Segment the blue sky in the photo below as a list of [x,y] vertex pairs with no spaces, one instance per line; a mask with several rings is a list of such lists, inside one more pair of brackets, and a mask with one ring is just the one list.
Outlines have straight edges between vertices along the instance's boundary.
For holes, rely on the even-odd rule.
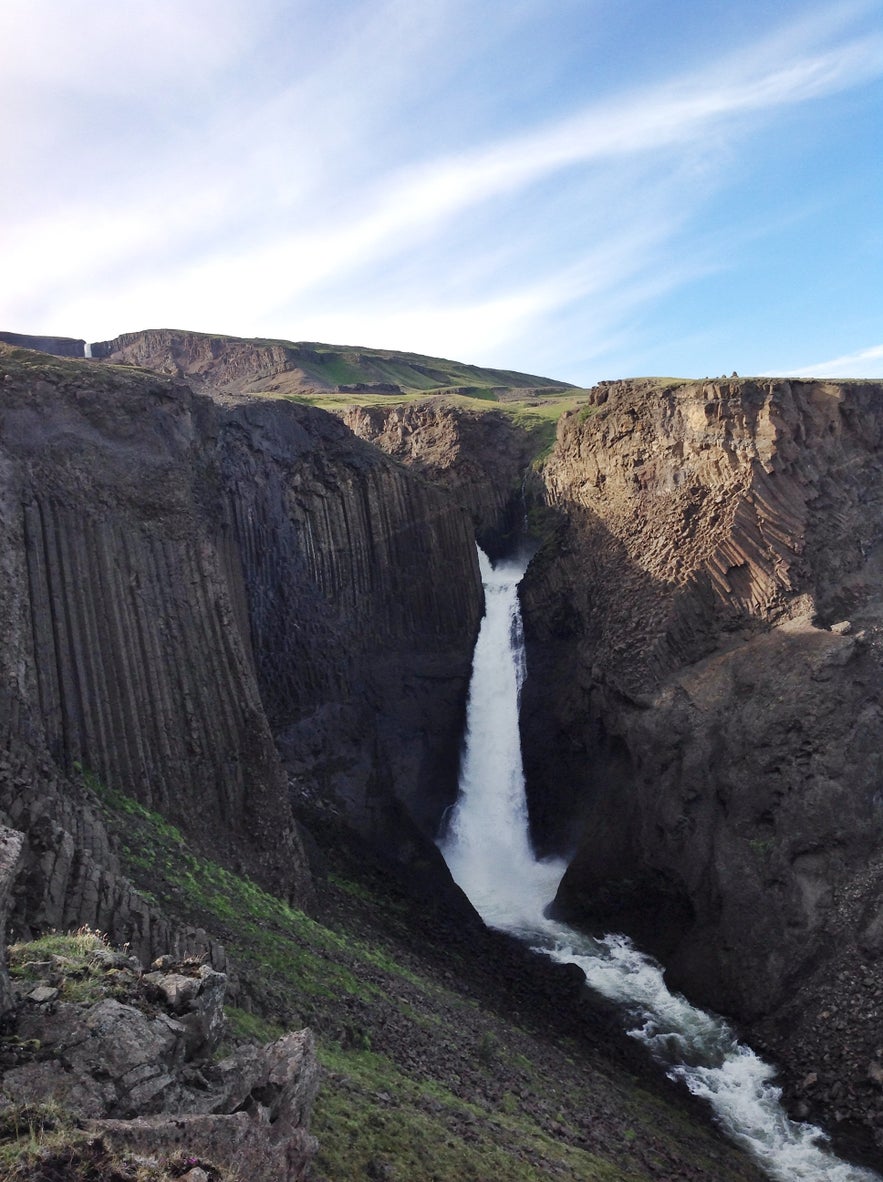
[[883,377],[883,0],[814,4],[758,0],[156,0],[4,0],[0,10],[0,105],[5,133],[0,201],[0,328],[102,339],[141,328],[164,327],[404,349],[544,374],[582,384],[629,375],[801,374]]

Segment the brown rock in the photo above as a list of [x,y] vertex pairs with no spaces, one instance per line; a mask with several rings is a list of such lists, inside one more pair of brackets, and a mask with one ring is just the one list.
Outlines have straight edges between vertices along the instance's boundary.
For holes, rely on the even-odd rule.
[[[523,697],[522,726],[531,811],[541,850],[565,849],[576,831],[583,835],[558,897],[562,913],[584,923],[628,931],[665,960],[670,982],[697,1000],[752,1024],[797,1083],[819,1063],[844,1086],[827,1111],[850,1121],[866,1119],[852,1093],[878,1040],[861,965],[876,964],[883,910],[879,754],[883,732],[883,458],[883,387],[874,382],[799,382],[737,379],[702,383],[613,383],[595,401],[598,410],[565,416],[545,472],[549,499],[561,516],[559,537],[532,562],[522,590],[529,673]],[[837,998],[839,1022],[817,1023],[815,1016]]]

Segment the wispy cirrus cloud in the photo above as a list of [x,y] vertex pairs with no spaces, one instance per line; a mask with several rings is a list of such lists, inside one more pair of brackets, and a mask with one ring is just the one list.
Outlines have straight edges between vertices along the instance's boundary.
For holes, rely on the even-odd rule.
[[814,363],[810,365],[779,371],[776,376],[812,377],[827,378],[883,378],[883,343],[828,360]]
[[[760,161],[754,146],[779,122],[867,87],[883,74],[883,38],[860,20],[869,5],[826,7],[727,51],[711,46],[702,64],[632,86],[628,69],[602,86],[574,85],[540,115],[493,127],[493,102],[480,90],[483,60],[471,61],[462,28],[475,11],[461,0],[431,0],[419,14],[402,0],[371,4],[342,0],[331,6],[226,0],[217,10],[217,39],[189,73],[184,64],[213,20],[199,0],[150,84],[150,62],[173,26],[170,0],[128,27],[114,5],[97,0],[92,12],[109,20],[95,42],[74,36],[74,61],[54,76],[50,63],[65,58],[64,36],[50,37],[42,65],[26,53],[0,92],[27,94],[24,138],[45,146],[53,119],[62,155],[21,154],[15,181],[0,194],[6,291],[0,297],[0,321],[16,329],[68,331],[94,338],[139,325],[168,323],[246,333],[350,339],[503,362],[507,346],[531,369],[526,340],[560,341],[559,325],[584,326],[574,360],[628,340],[654,305],[661,307],[698,278],[739,272],[740,211],[726,197]],[[539,0],[500,7],[475,42],[486,53],[505,22],[507,38],[546,19]],[[49,20],[50,0],[9,0],[19,22]],[[97,102],[119,106],[89,132]],[[89,82],[101,61],[115,56],[107,77]],[[612,11],[606,0],[593,1],[599,23]],[[754,210],[756,225],[782,219]],[[86,9],[72,0],[67,24]]]

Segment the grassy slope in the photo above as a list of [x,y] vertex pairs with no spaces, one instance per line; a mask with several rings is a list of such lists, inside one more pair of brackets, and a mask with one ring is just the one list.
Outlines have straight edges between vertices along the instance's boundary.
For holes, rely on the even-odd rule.
[[[585,391],[552,379],[505,370],[488,369],[444,359],[399,352],[325,345],[269,341],[260,343],[279,345],[295,351],[299,371],[297,376],[284,372],[243,385],[243,393],[287,398],[337,412],[353,406],[378,406],[391,407],[430,399],[481,413],[493,409],[509,414],[527,431],[537,434],[538,452],[547,453],[554,439],[555,426],[561,414],[585,402]],[[392,394],[369,389],[376,382],[399,386],[401,393]],[[370,387],[362,390],[336,390],[327,387],[358,385]],[[308,389],[311,377],[316,383],[316,389]]]
[[[548,454],[554,440],[556,423],[561,414],[585,403],[585,392],[544,378],[508,371],[490,370],[412,354],[385,354],[377,350],[349,350],[332,346],[310,345],[302,347],[329,359],[317,366],[306,362],[303,371],[314,370],[318,388],[310,390],[303,387],[303,379],[284,372],[244,385],[244,393],[274,398],[282,397],[337,413],[351,406],[395,406],[429,399],[478,412],[494,410],[509,414],[525,431],[534,434],[538,456]],[[0,343],[0,365],[5,373],[31,381],[43,377],[86,380],[95,388],[124,389],[129,382],[142,382],[145,376],[156,377],[154,371],[128,365],[113,365],[99,361],[61,358]],[[401,385],[403,393],[394,395],[365,391],[341,391],[323,388],[326,381],[333,385],[384,381]],[[427,367],[434,364],[436,381],[412,368],[416,364]],[[257,341],[294,348],[290,342]],[[373,354],[379,359],[369,364]]]
[[[176,828],[132,800],[93,783],[131,876],[167,910],[210,930],[224,941],[241,975],[240,991],[230,1015],[237,1034],[266,1039],[293,1025],[310,1024],[316,1031],[326,1074],[312,1125],[322,1145],[315,1174],[326,1182],[378,1177],[415,1182],[503,1182],[549,1178],[604,1182],[645,1182],[650,1179],[755,1179],[759,1176],[709,1129],[667,1098],[665,1088],[646,1086],[626,1062],[613,1061],[559,1021],[553,1034],[545,1032],[558,1004],[537,1015],[535,998],[521,995],[506,968],[506,938],[480,949],[471,940],[433,947],[434,920],[376,871],[334,843],[325,851],[337,860],[320,891],[322,921],[305,915],[216,864],[194,856]],[[469,964],[483,962],[484,979],[472,979]]]
[[319,384],[348,385],[363,383],[383,383],[400,385],[404,392],[425,392],[453,388],[491,389],[568,388],[570,384],[536,375],[476,366],[448,359],[427,356],[405,351],[353,346],[341,346],[318,342],[295,342],[279,339],[245,338],[187,332],[187,336],[229,342],[232,347],[239,342],[259,347],[267,346],[285,349],[307,377],[313,377]]

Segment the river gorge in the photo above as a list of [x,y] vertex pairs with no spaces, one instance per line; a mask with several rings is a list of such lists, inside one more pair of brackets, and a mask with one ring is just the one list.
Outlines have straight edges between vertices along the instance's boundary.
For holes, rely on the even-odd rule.
[[[789,1116],[822,1124],[840,1151],[878,1169],[883,1159],[883,1050],[878,1048],[883,996],[883,806],[881,802],[883,497],[881,384],[741,379],[613,382],[576,394],[552,441],[530,415],[505,413],[506,396],[539,402],[562,388],[534,377],[496,375],[486,407],[457,403],[457,392],[397,402],[388,359],[364,358],[371,404],[320,409],[304,395],[322,386],[359,401],[339,358],[302,347],[154,331],[95,344],[87,360],[2,345],[0,529],[3,533],[0,821],[25,836],[9,916],[16,937],[91,924],[147,962],[172,949],[196,952],[225,968],[224,936],[177,916],[139,886],[93,795],[98,783],[173,824],[193,848],[305,912],[322,907],[322,844],[351,842],[457,924],[478,923],[459,886],[493,926],[518,931],[559,959],[572,928],[571,960],[602,994],[610,965],[647,983],[654,964],[606,935],[623,932],[665,966],[667,987],[721,1015],[778,1068]],[[520,820],[517,832],[485,802],[476,842],[493,896],[505,868],[519,867],[526,915],[497,914],[484,888],[463,882],[463,853],[452,846],[462,782],[489,783],[501,757],[461,752],[475,645],[487,601],[475,538],[497,561],[521,534],[533,555],[520,587],[526,678],[506,723],[524,769],[504,760]],[[433,384],[432,359],[410,359],[392,377]],[[762,1159],[772,1178],[859,1178],[845,1163],[829,1173],[782,1173]],[[667,1038],[652,1007],[637,1016],[647,1042]],[[479,697],[488,701],[510,674],[495,673]],[[668,1067],[697,1091],[695,1065]]]

